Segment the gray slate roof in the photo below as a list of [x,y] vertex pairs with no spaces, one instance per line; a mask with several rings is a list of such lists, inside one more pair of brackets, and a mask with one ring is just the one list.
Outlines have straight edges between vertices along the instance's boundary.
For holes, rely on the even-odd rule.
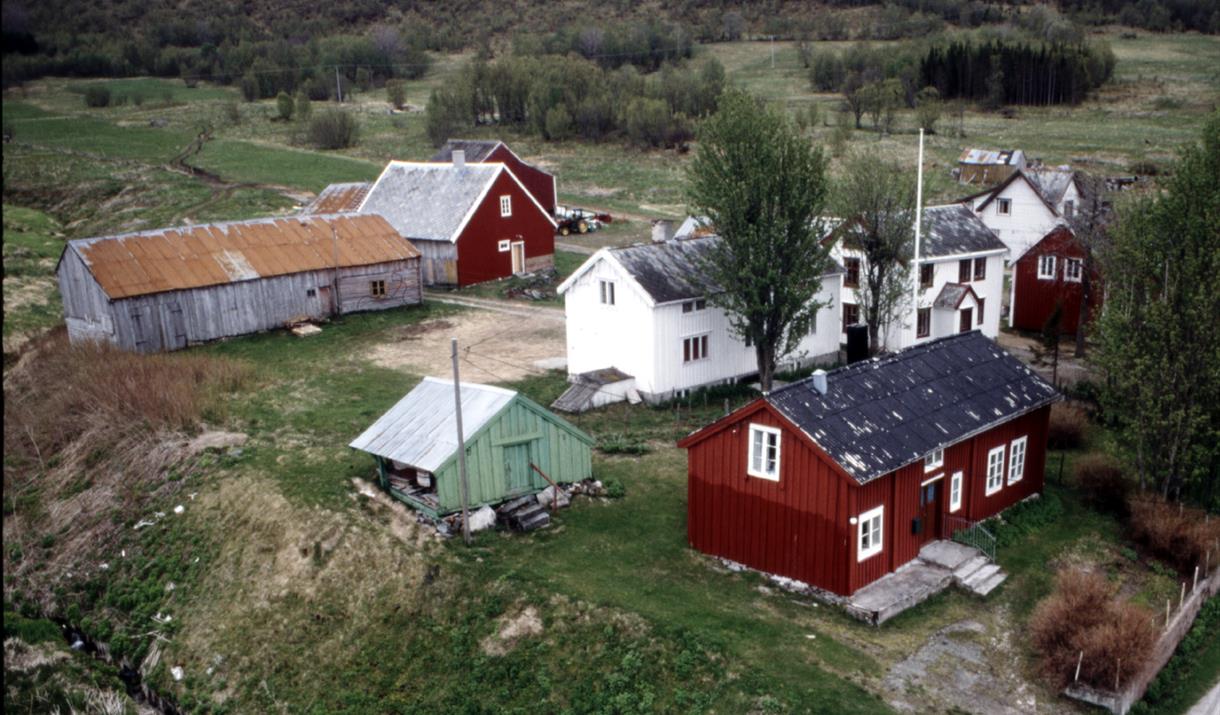
[[1039,192],[1046,201],[1054,207],[1058,207],[1067,189],[1070,185],[1075,175],[1074,171],[1067,169],[1039,169],[1035,170],[1027,169],[1023,173],[1035,190]]
[[920,258],[933,258],[994,250],[1004,250],[1006,246],[991,229],[987,227],[972,209],[962,204],[938,205],[923,208],[924,225],[921,239]]
[[436,162],[451,162],[453,150],[461,150],[465,152],[465,159],[469,162],[483,162],[501,142],[493,140],[472,140],[450,139],[443,144],[432,157],[429,161]]
[[967,293],[972,292],[972,288],[968,285],[957,283],[946,283],[934,301],[933,306],[936,308],[944,308],[955,309]]
[[920,344],[887,357],[860,362],[828,372],[828,394],[819,394],[809,378],[772,391],[765,399],[802,430],[858,483],[865,483],[925,457],[928,453],[1060,399],[1057,390],[1018,360],[976,330]]
[[[611,254],[651,297],[658,304],[704,297],[710,292],[704,289],[700,274],[700,262],[720,239],[713,235],[708,237],[678,240],[610,249]],[[825,275],[833,275],[845,272],[841,265],[834,261]]]
[[359,213],[379,213],[405,238],[444,241],[453,241],[462,222],[490,184],[503,169],[503,163],[469,164],[460,169],[449,164],[400,162],[394,161],[387,166],[359,208]]
[[[456,423],[453,382],[426,376],[420,383],[348,446],[430,472],[435,472],[457,452]],[[497,387],[462,382],[461,390],[464,439],[469,439],[498,414],[517,396],[517,392]]]

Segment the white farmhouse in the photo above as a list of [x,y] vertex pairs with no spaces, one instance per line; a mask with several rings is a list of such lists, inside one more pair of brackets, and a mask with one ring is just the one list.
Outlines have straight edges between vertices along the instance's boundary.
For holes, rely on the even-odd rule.
[[961,203],[970,206],[987,227],[993,230],[1010,250],[1009,259],[1015,260],[1054,228],[1072,215],[1080,201],[1081,191],[1075,172],[1066,166],[1053,169],[1036,169],[1026,168],[1013,172],[1005,181],[987,190],[962,199]]
[[[925,341],[977,329],[992,340],[998,335],[1004,279],[1004,260],[1009,250],[969,207],[959,204],[924,207],[922,237],[920,249],[920,288],[918,304],[913,310],[914,282],[910,286],[907,298],[884,333],[881,349],[888,352],[897,351]],[[866,273],[865,259],[862,253],[845,245],[845,237],[839,237],[832,254],[845,268],[842,297],[843,332],[848,326],[865,323],[860,293]],[[844,223],[844,231],[850,230],[850,223]]]
[[[654,403],[699,387],[732,382],[757,374],[755,351],[732,333],[727,315],[708,301],[698,275],[698,260],[719,238],[715,236],[599,250],[557,288],[565,301],[568,372],[574,386],[554,404],[557,409],[578,411],[636,395]],[[796,351],[782,359],[783,367],[836,361],[840,338],[839,292],[843,269],[836,266],[823,277],[821,292],[810,298],[826,303]]]

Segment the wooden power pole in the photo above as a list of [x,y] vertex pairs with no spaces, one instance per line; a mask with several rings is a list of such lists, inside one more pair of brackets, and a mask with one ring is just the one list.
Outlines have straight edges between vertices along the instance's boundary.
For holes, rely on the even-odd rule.
[[468,487],[461,405],[461,393],[458,358],[458,346],[456,338],[451,338],[451,351],[454,387],[459,470],[459,487],[461,507],[463,539],[468,547],[471,542],[468,509]]

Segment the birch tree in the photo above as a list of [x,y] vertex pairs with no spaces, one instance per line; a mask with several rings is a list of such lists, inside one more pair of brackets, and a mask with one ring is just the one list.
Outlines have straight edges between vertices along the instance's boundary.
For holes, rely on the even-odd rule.
[[822,245],[821,217],[827,193],[826,164],[822,151],[803,139],[786,118],[740,90],[728,90],[721,98],[718,112],[703,122],[695,155],[687,172],[688,198],[692,214],[706,216],[720,238],[705,255],[702,265],[709,301],[726,311],[733,332],[754,346],[762,391],[770,391],[779,358],[793,352],[824,304],[814,300],[830,262],[829,248]]

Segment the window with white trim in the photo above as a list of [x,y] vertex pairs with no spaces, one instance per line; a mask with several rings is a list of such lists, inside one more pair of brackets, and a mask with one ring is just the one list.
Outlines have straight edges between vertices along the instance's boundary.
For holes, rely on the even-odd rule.
[[1006,447],[1002,445],[993,449],[988,452],[985,494],[989,496],[1000,490],[1003,485],[1004,462]]
[[1065,260],[1064,275],[1064,280],[1071,282],[1080,282],[1082,279],[1082,260],[1075,258],[1068,258]]
[[1011,199],[1005,198],[1001,198],[997,200],[997,215],[1006,216],[1011,215]]
[[708,358],[708,334],[703,335],[689,337],[684,339],[683,344],[683,362],[688,363]]
[[1027,436],[1022,436],[1011,443],[1009,462],[1008,484],[1013,484],[1021,480],[1023,476],[1026,458],[1027,440]]
[[860,515],[858,522],[858,561],[862,561],[881,552],[883,543],[883,517],[884,507],[880,506]]
[[499,252],[506,252],[510,251],[511,247],[511,240],[507,239],[498,241],[498,248]]
[[607,305],[615,305],[615,285],[613,281],[600,280],[600,303]]
[[949,512],[955,512],[960,509],[962,501],[962,491],[963,473],[959,471],[953,474],[950,478],[949,497]]
[[937,449],[929,453],[924,460],[924,468],[925,472],[930,472],[943,466],[944,462],[944,453],[943,449]]
[[1056,257],[1053,255],[1041,255],[1039,258],[1037,278],[1047,280],[1054,280],[1056,276]]
[[500,207],[500,213],[501,217],[510,217],[512,213],[511,195],[503,195],[499,197]]
[[749,459],[747,473],[752,476],[774,481],[779,481],[780,447],[781,433],[779,429],[757,424],[749,424]]

